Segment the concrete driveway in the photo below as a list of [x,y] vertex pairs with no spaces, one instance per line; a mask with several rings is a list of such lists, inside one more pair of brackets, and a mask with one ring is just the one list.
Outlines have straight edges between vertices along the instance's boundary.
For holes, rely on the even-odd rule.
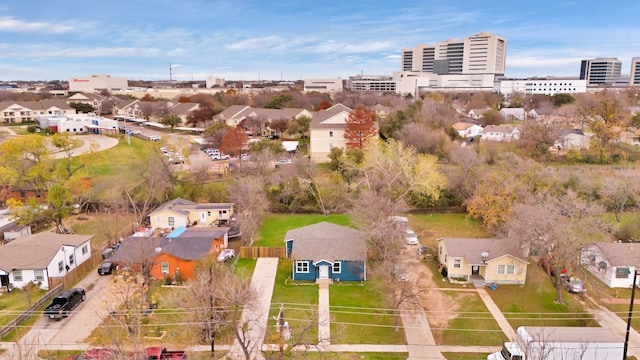
[[54,320],[41,316],[32,327],[30,331],[16,344],[12,346],[3,346],[8,351],[0,355],[0,359],[18,359],[32,358],[26,354],[36,354],[38,349],[56,350],[75,349],[84,349],[89,347],[83,342],[108,314],[108,310],[103,302],[103,293],[105,285],[109,282],[111,275],[101,277],[96,272],[92,272],[75,286],[86,289],[86,300],[73,310],[68,318],[64,318],[60,320]]

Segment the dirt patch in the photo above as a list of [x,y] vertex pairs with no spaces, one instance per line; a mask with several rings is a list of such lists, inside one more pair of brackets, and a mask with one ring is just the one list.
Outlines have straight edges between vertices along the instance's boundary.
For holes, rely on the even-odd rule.
[[415,279],[416,284],[419,288],[426,289],[421,303],[437,344],[442,343],[442,337],[443,331],[451,320],[458,316],[456,312],[460,306],[460,299],[452,296],[443,291],[438,288],[433,279],[433,274],[430,268],[424,264],[423,260],[417,259],[417,249],[414,247],[407,247],[404,252],[403,260],[407,269],[410,269],[411,275]]

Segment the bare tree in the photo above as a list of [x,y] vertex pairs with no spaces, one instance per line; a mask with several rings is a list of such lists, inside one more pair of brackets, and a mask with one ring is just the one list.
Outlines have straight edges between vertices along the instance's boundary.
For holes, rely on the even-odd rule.
[[253,241],[259,226],[264,217],[269,206],[269,203],[264,190],[265,181],[259,177],[249,175],[237,179],[231,187],[230,192],[230,200],[234,203],[236,218],[242,232],[244,243],[250,245]]

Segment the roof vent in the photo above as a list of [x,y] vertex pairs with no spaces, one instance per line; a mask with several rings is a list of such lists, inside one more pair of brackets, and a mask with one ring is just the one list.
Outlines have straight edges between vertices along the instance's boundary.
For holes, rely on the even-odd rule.
[[482,252],[481,255],[483,264],[484,262],[485,264],[488,258],[489,254],[488,252],[487,252]]

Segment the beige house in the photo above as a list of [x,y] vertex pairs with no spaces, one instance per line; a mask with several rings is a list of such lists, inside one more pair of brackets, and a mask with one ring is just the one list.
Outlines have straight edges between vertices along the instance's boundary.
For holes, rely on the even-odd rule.
[[32,101],[4,102],[0,102],[0,123],[17,123],[37,121],[39,115],[60,115],[75,114],[76,110],[68,105],[66,101],[61,99],[46,99],[48,100]]
[[520,130],[514,125],[487,125],[483,130],[481,139],[484,140],[503,142],[508,142],[520,139]]
[[176,198],[161,205],[149,214],[151,228],[156,229],[174,229],[182,226],[186,227],[191,226],[213,226],[228,222],[231,218],[233,214],[233,204],[229,203],[198,203],[180,198]]
[[102,114],[103,104],[107,102],[107,98],[99,94],[95,93],[77,93],[67,98],[67,103],[78,103],[87,104],[93,106],[97,115]]
[[325,162],[329,160],[327,156],[333,147],[345,148],[345,140],[344,136],[346,125],[346,121],[353,110],[341,104],[337,104],[327,109],[313,113],[312,120],[310,124],[310,140],[309,155],[311,160],[317,162]]
[[312,113],[306,109],[298,108],[273,109],[265,108],[255,108],[245,105],[231,105],[217,116],[217,120],[224,122],[229,126],[234,127],[238,126],[242,120],[249,118],[258,118],[266,123],[273,120],[279,120],[281,119],[290,120],[299,118],[303,116],[312,117]]
[[528,262],[521,257],[523,252],[514,240],[493,238],[489,239],[463,238],[439,238],[438,243],[438,260],[443,273],[450,279],[460,279],[468,281],[504,284],[525,284]]

